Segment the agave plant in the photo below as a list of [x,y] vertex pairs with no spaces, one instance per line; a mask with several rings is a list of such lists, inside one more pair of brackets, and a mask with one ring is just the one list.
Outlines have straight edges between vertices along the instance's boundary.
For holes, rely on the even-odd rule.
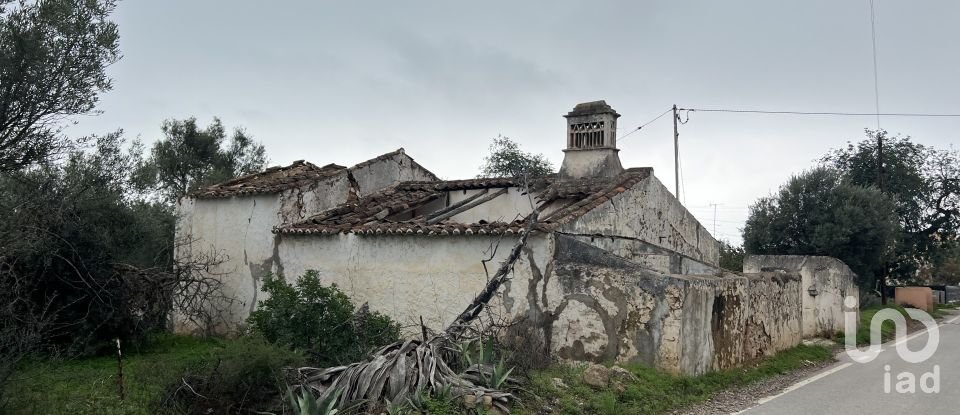
[[492,362],[493,353],[481,342],[472,342],[460,348],[460,352],[466,363],[466,369],[464,370],[463,377],[475,383],[480,384],[489,388],[499,390],[508,382],[513,383],[519,383],[514,379],[509,376],[514,370],[513,366],[508,368],[502,358],[496,363]]
[[507,367],[502,359],[495,365],[493,365],[490,375],[487,379],[488,381],[486,385],[487,386],[493,389],[501,389],[507,381],[512,381],[510,375],[514,369],[514,367],[507,368]]
[[413,413],[413,408],[411,408],[410,404],[406,402],[402,402],[394,403],[388,399],[385,406],[384,410],[387,415],[409,415]]
[[328,396],[324,397],[320,400],[316,399],[308,389],[301,389],[298,393],[294,393],[292,389],[288,389],[288,398],[295,415],[335,415],[340,412],[336,407],[338,399],[342,392],[342,389],[338,389]]

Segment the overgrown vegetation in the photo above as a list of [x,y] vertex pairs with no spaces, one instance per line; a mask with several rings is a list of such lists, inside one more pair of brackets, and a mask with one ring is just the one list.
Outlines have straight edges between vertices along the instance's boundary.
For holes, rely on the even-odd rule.
[[323,367],[344,364],[365,359],[375,348],[398,341],[400,337],[400,326],[389,318],[376,312],[371,312],[365,304],[357,310],[349,297],[335,285],[327,286],[321,283],[318,272],[310,270],[298,278],[294,285],[279,278],[269,277],[264,280],[261,290],[270,295],[268,299],[260,302],[258,307],[248,318],[251,329],[271,342],[305,353],[310,357],[311,364]]
[[[55,414],[152,414],[184,410],[188,413],[223,414],[252,407],[256,397],[275,393],[268,402],[281,402],[281,367],[302,363],[301,357],[257,339],[245,338],[230,340],[163,335],[153,339],[145,347],[124,349],[123,372],[125,399],[120,401],[117,379],[118,366],[116,356],[108,356],[62,360],[39,360],[27,362],[5,389],[9,399],[5,408],[6,413]],[[197,397],[194,392],[211,398],[205,399]],[[196,379],[208,379],[207,384]]]
[[535,372],[531,375],[528,394],[524,395],[521,406],[515,409],[518,414],[537,414],[547,407],[561,414],[577,414],[588,413],[605,415],[624,414],[660,414],[704,401],[714,393],[726,388],[746,385],[814,364],[833,360],[832,352],[825,347],[800,345],[759,363],[752,367],[714,372],[698,377],[680,377],[667,374],[639,365],[632,365],[625,367],[634,378],[621,378],[619,386],[598,389],[583,383],[583,367],[563,365],[555,366],[543,371]]
[[720,245],[719,260],[719,266],[723,269],[736,272],[743,272],[743,263],[745,255],[745,249],[741,246],[734,246],[726,241],[719,241]]
[[69,137],[63,131],[73,117],[94,114],[101,95],[113,87],[105,69],[120,58],[117,25],[110,20],[116,4],[111,0],[0,1],[0,123],[0,302],[0,387],[24,357],[31,355],[66,356],[91,355],[111,352],[116,339],[129,346],[137,345],[150,335],[164,330],[172,310],[193,319],[202,308],[197,305],[217,295],[218,282],[199,273],[220,261],[214,253],[176,265],[172,253],[178,241],[174,240],[173,201],[188,191],[214,180],[221,180],[264,168],[264,149],[239,128],[227,143],[224,126],[217,120],[209,127],[200,130],[192,118],[184,121],[168,120],[162,127],[163,136],[148,155],[139,141],[126,142],[121,131],[86,137]]
[[114,0],[76,0],[14,1],[0,1],[0,109],[0,172],[18,171],[47,161],[71,149],[76,142],[62,133],[66,117],[94,114],[100,95],[113,87],[105,69],[120,59],[118,27],[109,18],[115,7]]
[[306,360],[302,355],[272,344],[259,337],[253,336],[224,342],[223,348],[215,351],[207,358],[185,370],[179,381],[167,385],[158,407],[158,412],[176,414],[230,414],[248,412],[278,411],[284,404],[283,398],[290,380],[283,370],[304,364]]

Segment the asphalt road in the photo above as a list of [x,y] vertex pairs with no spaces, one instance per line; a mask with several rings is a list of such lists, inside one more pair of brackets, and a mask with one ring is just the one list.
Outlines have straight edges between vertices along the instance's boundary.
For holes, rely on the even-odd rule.
[[[838,356],[839,362],[823,371],[788,388],[779,394],[759,400],[757,405],[740,413],[747,415],[773,414],[782,415],[801,414],[805,415],[820,414],[960,414],[960,315],[955,314],[945,318],[939,327],[939,347],[928,360],[917,363],[908,363],[899,356],[894,342],[884,344],[881,351],[872,362],[866,363],[854,362],[845,352]],[[929,335],[926,331],[907,336],[906,345],[913,351],[920,351],[927,343]],[[922,389],[924,374],[927,387],[935,386],[935,368],[939,369],[939,392],[927,392]],[[902,372],[913,374],[916,380],[915,391],[910,394],[907,381],[899,380],[910,378]],[[898,393],[898,383],[903,391]]]

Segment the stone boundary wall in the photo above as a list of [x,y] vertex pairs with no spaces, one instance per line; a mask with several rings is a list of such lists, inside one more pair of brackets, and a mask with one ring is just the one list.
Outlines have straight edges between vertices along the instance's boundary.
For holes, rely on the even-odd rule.
[[802,306],[802,334],[804,338],[821,336],[826,337],[833,337],[836,333],[844,331],[844,312],[843,301],[846,296],[853,296],[859,300],[859,290],[856,283],[857,277],[846,264],[835,258],[824,256],[782,255],[747,255],[744,260],[744,273],[776,272],[799,273],[801,277],[800,288],[800,295]]
[[770,356],[779,351],[791,348],[800,343],[802,339],[801,326],[802,303],[801,296],[801,277],[798,273],[766,272],[757,274],[747,274],[748,281],[749,306],[744,343],[744,362]]
[[799,273],[767,272],[750,275],[726,272],[706,275],[666,274],[652,270],[569,236],[556,234],[551,278],[557,286],[549,290],[553,298],[543,300],[555,305],[545,312],[553,318],[540,321],[539,329],[549,340],[550,350],[563,360],[626,363],[640,363],[675,374],[694,375],[735,367],[797,345],[802,337],[801,277]]

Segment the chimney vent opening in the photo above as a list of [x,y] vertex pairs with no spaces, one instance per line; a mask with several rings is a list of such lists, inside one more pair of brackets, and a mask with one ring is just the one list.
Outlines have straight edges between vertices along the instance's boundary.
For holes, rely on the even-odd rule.
[[616,119],[620,116],[604,101],[595,101],[579,104],[566,115],[568,126],[567,148],[576,150],[600,148],[615,148]]

